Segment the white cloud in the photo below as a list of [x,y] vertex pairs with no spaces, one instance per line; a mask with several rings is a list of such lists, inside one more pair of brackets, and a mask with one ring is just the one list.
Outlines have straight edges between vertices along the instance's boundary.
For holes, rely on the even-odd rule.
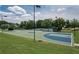
[[[7,12],[0,11],[0,16],[1,17],[1,15],[4,15],[8,17],[3,17],[3,20],[10,22],[12,22],[17,23],[15,22],[20,23],[22,21],[26,21],[30,19],[32,19],[34,18],[30,15],[32,14],[23,14],[19,16],[14,14],[15,13]],[[1,19],[1,18],[0,18],[0,19]]]
[[8,10],[15,13],[16,14],[26,14],[27,13],[26,10],[25,10],[22,8],[18,6],[11,6],[13,7],[8,7]]
[[25,14],[20,16],[24,17],[30,17],[32,15],[30,14]]
[[34,19],[33,18],[31,14],[23,14],[25,15],[21,15],[20,18],[24,20]]
[[[16,23],[16,22],[20,23],[22,21],[26,21],[30,19],[33,19],[32,15],[27,13],[26,10],[25,10],[22,8],[18,6],[14,6],[6,8],[11,12],[6,12],[0,11],[0,16],[3,15],[7,16],[8,17],[3,17],[3,20],[5,20],[9,22],[13,22]],[[19,14],[21,15],[16,15]],[[39,14],[38,12],[37,14]]]
[[55,11],[55,9],[51,9],[51,11]]
[[66,10],[66,8],[59,8],[58,7],[57,12],[60,12]]
[[[40,15],[42,13],[40,12],[35,12],[35,16],[36,15]],[[33,16],[34,12],[31,13]]]
[[16,15],[11,12],[6,12],[0,11],[0,15],[9,16],[13,16]]
[[39,12],[35,12],[35,16],[39,16],[41,13]]
[[[15,22],[16,18],[16,15],[14,13],[10,12],[6,12],[0,11],[0,20],[2,15],[3,17],[3,21],[4,20],[10,22]],[[8,16],[6,17],[3,16]]]
[[35,14],[42,14],[39,12],[35,12]]
[[13,7],[8,7],[8,10],[16,14],[20,14],[20,16],[16,15],[16,17],[14,19],[18,22],[22,21],[26,21],[30,19],[32,19],[32,15],[27,13],[28,12],[24,9],[18,6],[11,6]]

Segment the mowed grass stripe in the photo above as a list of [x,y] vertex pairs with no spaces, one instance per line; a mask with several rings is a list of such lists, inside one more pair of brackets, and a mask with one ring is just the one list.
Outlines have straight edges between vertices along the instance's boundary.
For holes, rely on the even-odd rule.
[[41,54],[48,53],[46,54],[53,53],[79,53],[79,49],[78,48],[66,46],[60,45],[55,44],[44,41],[45,42],[34,42],[33,39],[25,38],[21,37],[8,34],[0,33],[0,53],[5,54],[3,53],[8,54],[14,54],[12,53],[16,54],[20,53],[21,54],[34,54],[39,53],[37,54],[41,53],[39,54],[43,53]]

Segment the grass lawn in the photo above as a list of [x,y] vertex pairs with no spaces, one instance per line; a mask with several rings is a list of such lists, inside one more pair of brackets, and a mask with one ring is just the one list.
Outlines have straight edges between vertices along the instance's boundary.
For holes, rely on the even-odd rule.
[[16,54],[14,53],[18,54],[22,53],[20,54],[31,54],[29,53],[33,54],[37,53],[41,54],[42,52],[44,55],[44,53],[48,54],[53,53],[70,53],[68,54],[75,53],[79,53],[79,48],[77,47],[72,47],[60,45],[55,44],[46,42],[34,42],[33,40],[26,38],[15,36],[7,34],[1,33],[0,34],[0,53],[5,54],[14,54],[12,53]]
[[61,31],[64,32],[68,33],[66,32],[71,33],[69,32],[73,33],[74,37],[74,42],[79,44],[79,30],[75,31],[76,32],[69,30],[71,29],[65,29]]
[[78,43],[79,45],[79,31],[75,31],[75,36],[74,34],[75,42],[76,43]]

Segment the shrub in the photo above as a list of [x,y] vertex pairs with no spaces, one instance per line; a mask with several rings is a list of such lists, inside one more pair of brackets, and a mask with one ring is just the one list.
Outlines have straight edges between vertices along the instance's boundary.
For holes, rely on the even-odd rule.
[[8,31],[9,29],[10,31],[15,29],[15,26],[13,25],[9,25]]
[[14,30],[14,28],[10,27],[9,26],[8,30]]
[[42,40],[38,40],[38,42],[44,42]]

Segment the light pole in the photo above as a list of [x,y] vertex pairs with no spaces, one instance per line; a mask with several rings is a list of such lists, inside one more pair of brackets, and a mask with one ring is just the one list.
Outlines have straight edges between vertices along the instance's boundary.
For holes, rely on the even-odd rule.
[[33,16],[34,20],[34,43],[36,39],[35,38],[35,33],[36,35],[35,31],[36,27],[35,24],[36,26],[35,21],[35,10],[36,12],[35,8],[40,8],[40,6],[39,5],[35,5],[33,6],[34,12],[33,14],[34,18]]
[[[74,20],[74,39],[75,41],[75,18]],[[74,45],[74,41],[73,42],[73,47]]]
[[35,41],[35,5],[33,6],[34,8],[34,14],[33,12],[34,18],[33,16],[34,20],[34,43]]

